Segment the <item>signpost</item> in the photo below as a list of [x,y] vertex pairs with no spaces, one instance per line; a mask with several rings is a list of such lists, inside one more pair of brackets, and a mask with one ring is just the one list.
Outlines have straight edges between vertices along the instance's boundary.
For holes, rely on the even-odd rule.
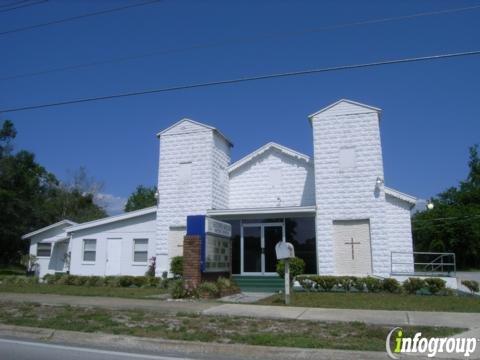
[[293,244],[285,242],[278,242],[275,247],[276,252],[277,260],[284,260],[284,264],[285,264],[284,268],[285,272],[284,276],[285,284],[285,303],[286,305],[290,304],[290,278],[289,259],[295,257]]

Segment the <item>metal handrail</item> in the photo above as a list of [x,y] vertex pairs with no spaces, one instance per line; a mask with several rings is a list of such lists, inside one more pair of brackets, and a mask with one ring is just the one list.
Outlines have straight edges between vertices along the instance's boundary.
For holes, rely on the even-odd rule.
[[[405,275],[419,273],[415,268],[422,267],[423,269],[423,273],[427,273],[433,275],[447,274],[448,277],[456,274],[456,260],[455,253],[424,252],[411,252],[399,251],[397,252],[391,252],[391,274],[395,273]],[[436,256],[433,260],[426,262],[415,262],[415,256],[422,255]],[[394,255],[407,255],[412,257],[412,262],[394,261]],[[412,266],[413,272],[409,271],[395,271],[394,267],[398,265],[408,265]]]

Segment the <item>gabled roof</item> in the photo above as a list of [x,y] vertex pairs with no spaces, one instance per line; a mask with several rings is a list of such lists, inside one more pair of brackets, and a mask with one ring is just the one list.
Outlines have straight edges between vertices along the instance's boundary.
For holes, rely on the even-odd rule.
[[249,162],[253,160],[258,156],[262,154],[271,149],[275,149],[281,152],[290,156],[298,159],[303,160],[308,163],[310,162],[310,157],[306,155],[289,148],[281,145],[274,142],[269,142],[258,149],[239,160],[232,164],[228,168],[228,172],[231,172]]
[[185,122],[189,122],[196,125],[215,132],[220,136],[226,140],[229,145],[233,147],[233,143],[222,133],[216,128],[206,124],[198,122],[194,120],[188,118],[184,118],[165,129],[156,134],[158,138],[170,130],[176,127]]
[[65,219],[58,222],[42,228],[29,233],[22,236],[21,239],[28,239],[34,236],[49,230],[66,225],[68,227],[70,227],[78,224],[68,219]]
[[83,223],[71,227],[65,230],[67,233],[71,233],[77,231],[95,227],[108,224],[133,218],[156,212],[157,210],[157,206],[152,206],[154,207],[150,207],[134,211],[129,212],[122,214],[108,217],[101,219]]
[[342,103],[350,103],[348,104],[359,106],[376,112],[380,112],[383,111],[379,108],[368,105],[358,102],[353,101],[348,99],[340,99],[334,103],[327,106],[308,116],[310,120],[315,116],[332,108]]
[[418,199],[414,197],[391,188],[385,186],[384,188],[385,194],[386,194],[409,203],[410,203],[412,207],[416,204],[417,200]]

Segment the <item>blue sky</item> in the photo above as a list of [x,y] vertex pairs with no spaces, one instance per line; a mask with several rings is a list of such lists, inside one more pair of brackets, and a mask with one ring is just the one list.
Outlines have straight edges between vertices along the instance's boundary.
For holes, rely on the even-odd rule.
[[[34,152],[41,164],[61,178],[81,166],[105,185],[103,192],[118,204],[140,184],[153,185],[157,182],[158,144],[155,134],[184,116],[216,126],[235,142],[231,160],[237,160],[270,140],[312,155],[312,133],[306,116],[341,98],[348,98],[384,109],[381,126],[386,185],[422,198],[432,196],[467,176],[467,147],[480,141],[480,56],[424,63],[408,64],[230,85],[5,114],[0,114],[0,120],[11,119],[19,131],[16,146]],[[480,9],[463,12],[289,36],[258,39],[259,34],[286,33],[350,22],[476,5],[478,1],[447,0],[359,1],[164,1],[159,3],[56,25],[0,36],[0,78],[7,76],[120,57],[224,41],[224,46],[179,52],[64,72],[0,81],[0,109],[84,97],[269,73],[479,49]],[[16,28],[142,1],[130,0],[51,0],[47,3],[0,14],[0,32]],[[245,37],[259,40],[240,42],[234,40]],[[0,0],[3,5],[13,0]]]

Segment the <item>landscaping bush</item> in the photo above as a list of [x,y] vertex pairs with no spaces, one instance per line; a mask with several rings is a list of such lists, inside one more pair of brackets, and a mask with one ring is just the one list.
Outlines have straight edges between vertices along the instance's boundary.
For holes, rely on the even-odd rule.
[[303,289],[309,291],[315,288],[317,284],[316,283],[312,278],[302,275],[304,276],[299,276],[295,279],[299,282]]
[[409,277],[411,278],[409,278],[403,282],[403,287],[407,293],[411,294],[415,294],[423,288],[425,287],[425,281],[422,279]]
[[384,291],[391,293],[400,293],[401,291],[401,286],[399,282],[396,279],[392,278],[384,278],[382,282],[382,287]]
[[351,277],[352,281],[352,285],[357,291],[361,292],[365,291],[365,278],[357,277]]
[[87,278],[86,285],[89,286],[93,287],[104,286],[105,284],[105,278],[97,276],[90,276],[88,277]]
[[[303,259],[296,257],[289,259],[290,280],[292,281],[298,276],[304,273],[305,269],[305,263]],[[281,278],[284,278],[285,274],[285,265],[284,260],[280,260],[279,262],[278,260],[276,267],[276,271]]]
[[227,278],[221,277],[219,277],[216,282],[219,292],[219,296],[221,297],[233,294],[240,292],[240,290],[236,283],[232,280]]
[[36,277],[20,275],[7,275],[9,276],[4,276],[0,279],[1,284],[21,285],[25,285],[34,284],[38,283],[38,278]]
[[424,281],[427,288],[430,293],[430,294],[435,295],[442,291],[446,288],[446,283],[443,279],[437,278],[425,278]]
[[382,280],[380,279],[368,276],[364,279],[365,285],[368,291],[369,292],[374,293],[379,292],[383,289],[382,284]]
[[479,284],[477,281],[471,280],[463,280],[461,283],[470,290],[470,291],[472,295],[477,292],[479,292]]
[[346,291],[344,292],[349,292],[353,286],[355,277],[349,276],[342,276],[338,278],[338,285]]
[[176,256],[171,259],[170,267],[170,271],[176,278],[184,276],[183,275],[183,256]]
[[151,257],[149,260],[149,266],[145,274],[145,276],[150,277],[155,277],[156,269],[156,257]]
[[186,292],[184,288],[184,284],[183,280],[179,279],[171,282],[169,290],[170,294],[173,299],[177,299],[184,298],[186,293]]
[[338,283],[338,278],[334,276],[316,276],[312,278],[316,283],[317,284],[316,288],[320,287],[325,291],[332,291],[332,290]]
[[220,293],[218,286],[214,282],[204,281],[206,282],[202,282],[197,288],[197,291],[200,298],[205,299],[211,299],[219,297]]

